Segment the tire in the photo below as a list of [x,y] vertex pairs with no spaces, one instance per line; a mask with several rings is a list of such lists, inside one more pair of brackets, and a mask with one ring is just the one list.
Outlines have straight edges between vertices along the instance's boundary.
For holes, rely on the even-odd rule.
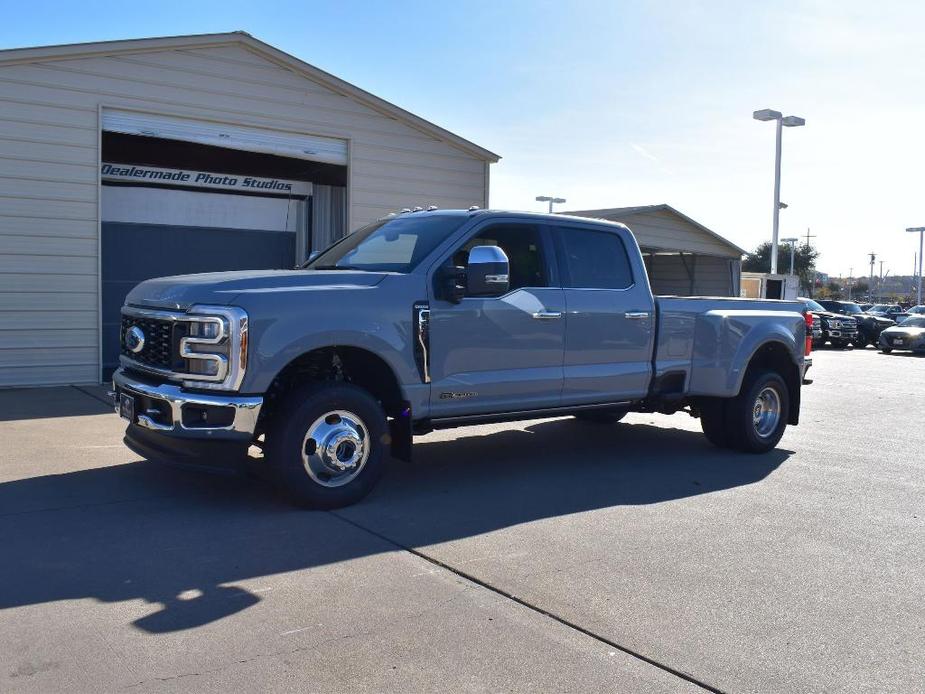
[[385,414],[381,406],[367,391],[354,385],[338,382],[321,382],[298,387],[283,400],[267,430],[267,458],[278,482],[296,504],[315,509],[333,509],[356,503],[370,492],[383,474],[387,458],[388,427]]
[[574,413],[574,417],[580,421],[598,424],[615,424],[624,418],[627,413],[625,410],[587,410]]
[[887,347],[881,347],[880,350],[883,354],[890,354],[892,351],[892,349]]
[[832,341],[832,346],[838,349],[846,349],[848,344],[848,342],[842,340],[838,340],[836,341]]
[[870,343],[866,337],[858,335],[860,336],[853,342],[854,347],[860,349],[865,349]]
[[720,448],[729,448],[728,430],[726,426],[726,400],[715,398],[710,398],[699,405],[701,427],[704,434],[710,443]]
[[[775,371],[762,370],[748,373],[739,395],[725,402],[725,420],[729,447],[746,453],[764,453],[774,448],[781,438],[786,428],[789,415],[789,390],[783,378]],[[760,419],[756,419],[756,410],[760,405],[764,410]],[[770,413],[776,409],[776,416]]]

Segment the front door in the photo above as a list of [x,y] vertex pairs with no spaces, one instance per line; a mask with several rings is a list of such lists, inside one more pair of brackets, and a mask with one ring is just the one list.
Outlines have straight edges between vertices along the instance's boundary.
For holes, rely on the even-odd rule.
[[463,266],[467,263],[468,251],[475,246],[496,245],[504,250],[510,262],[510,289],[501,297],[465,297],[457,304],[440,299],[431,301],[430,325],[431,413],[434,418],[466,414],[504,412],[553,407],[559,404],[562,389],[565,330],[565,307],[563,291],[557,284],[547,242],[548,234],[534,224],[494,223],[476,230],[452,255],[453,264]]
[[638,399],[646,396],[652,375],[651,361],[654,347],[654,329],[656,318],[653,299],[641,262],[631,263],[629,251],[638,259],[639,255],[627,232],[563,226],[555,229],[559,249],[560,267],[567,311],[564,374],[563,405],[615,402]]

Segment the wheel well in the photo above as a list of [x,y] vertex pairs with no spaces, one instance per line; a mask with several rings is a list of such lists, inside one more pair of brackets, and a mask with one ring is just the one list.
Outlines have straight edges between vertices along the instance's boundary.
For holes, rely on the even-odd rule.
[[276,406],[293,388],[308,382],[331,381],[343,381],[362,387],[379,400],[388,416],[397,418],[404,408],[402,395],[398,380],[391,368],[381,357],[365,349],[345,346],[333,346],[313,350],[297,357],[284,367],[271,384],[266,393],[264,409],[261,413],[261,418],[272,418]]
[[800,407],[801,389],[801,376],[799,368],[791,358],[789,349],[783,343],[774,341],[766,343],[759,348],[752,356],[747,367],[743,383],[747,382],[750,375],[758,370],[770,370],[780,374],[788,387],[790,404],[788,423],[793,425],[798,424]]

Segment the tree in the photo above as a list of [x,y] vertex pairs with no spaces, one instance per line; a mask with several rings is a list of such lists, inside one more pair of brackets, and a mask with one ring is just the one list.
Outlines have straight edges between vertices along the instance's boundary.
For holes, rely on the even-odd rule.
[[862,280],[851,285],[851,295],[854,300],[860,300],[867,296],[869,290],[869,286],[867,282]]
[[[814,248],[805,244],[796,246],[794,261],[794,271],[800,278],[800,284],[803,289],[811,286],[815,269],[815,262],[820,253]],[[770,272],[770,261],[771,245],[768,241],[758,246],[754,252],[747,255],[742,266],[743,271],[766,273]],[[778,255],[778,270],[788,274],[790,266],[790,245],[779,246]]]

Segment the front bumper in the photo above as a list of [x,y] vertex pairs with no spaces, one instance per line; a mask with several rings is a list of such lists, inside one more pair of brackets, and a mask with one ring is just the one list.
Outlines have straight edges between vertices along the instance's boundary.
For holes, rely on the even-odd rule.
[[[919,338],[911,338],[881,333],[878,343],[881,348],[899,351],[906,351],[921,352],[925,351],[925,339]],[[901,340],[900,344],[895,343],[897,339]]]
[[858,335],[857,329],[826,329],[825,333],[827,338],[832,339],[837,339],[852,340],[857,339]]
[[258,396],[244,396],[231,393],[225,394],[191,393],[174,384],[148,382],[130,375],[121,367],[113,374],[113,387],[116,399],[115,406],[119,413],[119,394],[124,393],[135,399],[135,426],[170,438],[248,442],[253,438],[264,399]]

